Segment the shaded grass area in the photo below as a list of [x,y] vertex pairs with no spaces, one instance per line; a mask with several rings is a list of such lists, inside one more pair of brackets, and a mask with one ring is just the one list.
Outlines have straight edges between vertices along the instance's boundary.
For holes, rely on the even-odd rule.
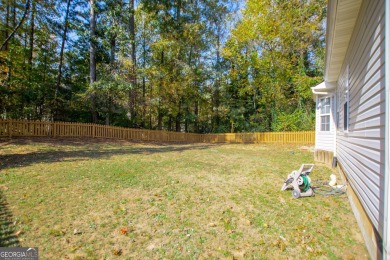
[[[38,246],[43,259],[53,259],[57,257],[75,259],[150,258],[205,258],[209,259],[232,258],[322,258],[326,259],[349,258],[369,258],[346,196],[326,197],[318,196],[295,200],[290,192],[280,192],[283,181],[292,170],[298,169],[301,163],[312,163],[313,154],[293,146],[257,145],[226,145],[150,144],[93,140],[14,139],[0,141],[0,187],[6,197],[11,218],[8,225],[21,232],[17,241],[23,246]],[[316,166],[311,176],[313,180],[327,180],[331,172],[326,167]]]
[[16,230],[16,223],[13,223],[13,217],[9,209],[8,208],[8,204],[5,195],[0,190],[0,247],[16,247],[20,246],[19,241],[17,237],[19,233]]

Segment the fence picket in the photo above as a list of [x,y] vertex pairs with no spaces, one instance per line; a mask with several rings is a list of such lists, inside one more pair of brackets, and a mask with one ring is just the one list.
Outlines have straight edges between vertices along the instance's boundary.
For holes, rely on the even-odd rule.
[[25,136],[77,137],[93,137],[110,138],[139,141],[176,142],[205,143],[269,143],[292,144],[304,144],[313,145],[315,141],[315,131],[286,132],[268,132],[246,133],[199,134],[171,132],[167,131],[151,130],[134,129],[122,127],[115,127],[103,125],[81,123],[59,122],[45,122],[22,120],[0,120],[0,137]]

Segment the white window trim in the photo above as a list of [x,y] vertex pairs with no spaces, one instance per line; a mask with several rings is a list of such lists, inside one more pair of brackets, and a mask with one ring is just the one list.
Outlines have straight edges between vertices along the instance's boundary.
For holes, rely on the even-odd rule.
[[[332,118],[331,114],[332,110],[332,100],[331,96],[327,96],[319,98],[319,117],[320,121],[319,130],[320,132],[329,133],[331,132],[331,124]],[[322,130],[322,117],[326,117],[324,116],[329,116],[329,130]],[[327,113],[322,113],[322,107],[324,102],[322,101],[327,99],[328,99],[329,99],[329,112]]]

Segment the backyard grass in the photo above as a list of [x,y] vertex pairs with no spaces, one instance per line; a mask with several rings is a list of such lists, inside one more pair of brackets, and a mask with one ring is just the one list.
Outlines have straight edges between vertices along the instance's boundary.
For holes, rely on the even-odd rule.
[[[293,200],[290,191],[280,192],[283,181],[291,171],[300,167],[301,163],[313,163],[313,153],[295,146],[259,145],[155,144],[71,139],[36,139],[0,139],[0,203],[1,215],[0,246],[38,246],[41,259],[142,259],[146,258],[187,259],[230,259],[270,259],[281,258],[364,259],[368,258],[364,243],[346,196],[334,197],[318,196]],[[331,172],[328,168],[316,165],[311,176],[312,180],[328,180]]]

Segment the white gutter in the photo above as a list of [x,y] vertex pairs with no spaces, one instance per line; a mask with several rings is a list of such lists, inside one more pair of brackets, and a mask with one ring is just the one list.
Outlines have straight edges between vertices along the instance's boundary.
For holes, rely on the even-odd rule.
[[332,92],[322,92],[320,91],[312,90],[312,93],[316,95],[329,95],[334,93]]
[[327,82],[325,81],[319,84],[314,87],[311,87],[312,93],[316,95],[327,95],[335,93],[334,92],[335,87],[336,89],[337,83],[335,82]]
[[386,104],[385,119],[385,158],[384,181],[384,214],[383,247],[383,259],[390,259],[390,225],[389,221],[390,211],[390,191],[389,193],[390,185],[390,165],[389,161],[390,153],[389,147],[390,139],[390,101],[390,1],[386,0],[385,3],[385,100]]

